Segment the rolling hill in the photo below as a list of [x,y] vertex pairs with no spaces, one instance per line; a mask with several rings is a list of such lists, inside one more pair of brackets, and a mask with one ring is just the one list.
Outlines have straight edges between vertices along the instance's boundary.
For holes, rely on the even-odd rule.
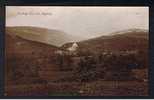
[[70,35],[62,31],[57,30],[53,30],[44,28],[37,27],[23,26],[17,26],[15,27],[6,27],[6,33],[11,33],[9,34],[13,33],[13,35],[16,35],[25,39],[30,40],[36,41],[52,45],[59,46],[60,46],[68,42],[75,41],[77,41],[80,37]]
[[[61,47],[57,47],[50,44],[50,45],[45,42],[39,41],[37,39],[42,38],[37,34],[40,34],[40,31],[43,32],[43,29],[35,29],[34,27],[35,32],[31,31],[29,31],[33,33],[26,33],[28,32],[22,33],[18,32],[19,28],[8,28],[6,29],[5,44],[6,74],[11,78],[7,78],[9,79],[16,80],[18,80],[19,83],[19,78],[23,82],[31,82],[25,80],[30,80],[34,81],[36,80],[31,77],[35,75],[35,78],[39,78],[47,80],[54,78],[52,77],[56,78],[53,73],[53,71],[55,72],[59,72],[53,70],[59,70],[56,68],[60,68],[56,65],[55,59],[55,55],[54,53],[56,50],[65,49],[71,46],[73,42],[67,43],[65,44]],[[79,46],[79,50],[88,51],[95,53],[98,53],[104,51],[110,51],[115,52],[113,51],[130,50],[141,50],[145,52],[143,56],[147,58],[148,48],[148,33],[145,31],[137,30],[132,30],[130,31],[125,31],[122,33],[112,35],[108,36],[103,36],[91,39],[78,42],[77,43]],[[32,29],[28,27],[29,30],[33,30],[33,27]],[[21,37],[20,34],[24,34]],[[29,36],[30,37],[32,38],[30,40]],[[16,76],[14,78],[12,76]],[[14,30],[16,31],[11,31]]]
[[[133,81],[118,81],[120,89],[119,93],[119,88],[115,88],[114,81],[110,81],[98,80],[92,82],[88,82],[82,85],[80,82],[73,81],[76,79],[76,75],[79,76],[78,74],[71,71],[59,71],[59,65],[55,62],[57,61],[56,56],[54,52],[58,50],[65,49],[71,46],[73,42],[67,43],[60,47],[56,47],[59,45],[66,42],[65,39],[70,36],[62,34],[58,31],[54,31],[53,34],[51,32],[45,32],[49,29],[44,29],[33,27],[10,27],[6,29],[5,40],[5,95],[12,96],[26,96],[43,95],[48,96],[52,93],[58,93],[59,91],[66,92],[77,93],[81,90],[88,90],[83,93],[79,93],[82,95],[94,95],[100,93],[106,96],[115,94],[116,95],[126,95],[128,92],[128,95],[143,95],[148,94],[147,83],[143,82]],[[146,55],[144,52],[139,58],[144,58],[148,62],[147,57],[148,59],[147,51],[148,53],[148,32],[140,30],[125,31],[108,36],[102,36],[95,38],[78,42],[76,43],[79,45],[79,49],[82,50],[94,52],[101,52],[105,50],[111,51],[130,50],[141,50],[146,51]],[[92,94],[89,92],[89,85],[91,89],[96,91],[96,93]],[[135,70],[141,77],[144,73],[138,70]],[[46,41],[47,36],[51,36],[52,38],[50,42]],[[98,63],[97,72],[100,72],[101,65],[100,67]],[[73,61],[77,60],[76,63],[77,64],[79,57],[75,58]],[[138,94],[135,92],[138,91]],[[98,77],[102,77],[102,75]],[[129,92],[124,91],[130,91]],[[68,66],[71,67],[73,66]]]
[[[38,42],[24,39],[16,35],[14,35],[11,33],[6,33],[5,38],[5,67],[6,65],[5,73],[7,78],[6,79],[7,84],[28,84],[37,82],[38,83],[43,80],[45,80],[44,77],[48,78],[49,77],[53,76],[54,78],[53,72],[58,69],[58,68],[55,62],[55,57],[54,52],[57,50],[59,50],[59,48],[54,46],[43,43]],[[44,75],[44,73],[49,73],[46,75]]]
[[[95,52],[108,51],[113,51],[130,50],[148,50],[148,33],[147,31],[143,31],[138,29],[131,29],[126,31],[120,32],[116,32],[112,35],[106,36],[102,36],[91,39],[78,42],[77,43],[79,46],[80,50]],[[73,43],[68,43],[64,45],[63,44],[62,48],[67,48],[71,46],[72,44]]]

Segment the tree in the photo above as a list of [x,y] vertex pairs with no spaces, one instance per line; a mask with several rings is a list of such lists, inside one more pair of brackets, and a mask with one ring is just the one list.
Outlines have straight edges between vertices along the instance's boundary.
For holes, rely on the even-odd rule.
[[57,61],[58,59],[58,63],[61,71],[63,68],[63,62],[64,64],[63,60],[63,56],[62,55],[58,55],[57,59],[58,57]]
[[85,59],[80,59],[79,65],[77,70],[77,74],[79,77],[81,82],[92,80],[95,78],[96,74],[96,69],[94,65],[96,64],[93,58],[94,57],[90,57],[86,56],[86,57],[83,58]]

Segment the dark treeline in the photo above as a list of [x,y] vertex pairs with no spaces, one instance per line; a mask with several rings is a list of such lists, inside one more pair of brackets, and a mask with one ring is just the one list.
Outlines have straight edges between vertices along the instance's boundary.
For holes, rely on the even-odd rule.
[[[102,52],[100,53],[94,54],[89,51],[85,52],[81,52],[81,51],[76,55],[75,56],[69,55],[59,55],[57,60],[59,63],[60,70],[61,69],[65,69],[70,68],[74,69],[75,75],[77,75],[78,78],[77,79],[81,81],[87,81],[96,79],[113,80],[131,80],[136,78],[134,76],[133,78],[132,71],[134,69],[143,69],[147,67],[148,65],[148,60],[146,56],[144,56],[148,54],[147,53],[143,51],[131,52],[125,51],[121,53],[106,52]],[[74,59],[75,58],[77,59]]]
[[[24,81],[21,82],[17,81],[25,77],[30,78],[34,77],[35,78],[39,78],[36,80],[42,80],[40,77],[39,72],[45,68],[52,67],[54,72],[54,70],[54,68],[59,70],[55,70],[56,71],[70,71],[74,73],[74,75],[73,79],[77,81],[90,81],[99,79],[108,80],[129,80],[136,79],[133,74],[131,70],[138,69],[143,69],[147,68],[148,64],[148,56],[147,52],[143,51],[138,51],[134,53],[126,52],[127,51],[116,53],[110,51],[106,51],[98,53],[93,53],[89,51],[85,52],[80,51],[75,55],[59,54],[55,54],[55,56],[49,57],[51,56],[45,57],[47,56],[32,56],[28,58],[25,56],[19,55],[12,58],[7,58],[6,66],[7,72],[6,74],[8,75],[9,79],[15,82],[16,81],[20,83],[24,83],[28,81]],[[49,80],[47,81],[51,81],[53,80]]]

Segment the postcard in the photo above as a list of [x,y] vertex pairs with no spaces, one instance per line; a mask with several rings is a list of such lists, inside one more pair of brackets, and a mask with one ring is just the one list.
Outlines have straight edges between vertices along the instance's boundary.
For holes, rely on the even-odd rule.
[[149,96],[149,54],[149,6],[82,6],[6,6],[5,35],[5,96]]

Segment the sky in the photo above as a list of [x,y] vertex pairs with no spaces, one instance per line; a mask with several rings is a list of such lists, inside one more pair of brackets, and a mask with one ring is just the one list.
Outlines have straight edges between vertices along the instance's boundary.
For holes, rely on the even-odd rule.
[[42,27],[50,29],[54,29],[58,30],[63,31],[68,34],[91,38],[104,35],[108,35],[113,32],[135,28],[144,29],[149,29],[149,8],[147,7],[114,7],[104,6],[106,7],[101,6],[93,7],[88,6],[84,7],[80,6],[77,7],[67,6],[19,6],[6,6],[6,26],[31,26]]

